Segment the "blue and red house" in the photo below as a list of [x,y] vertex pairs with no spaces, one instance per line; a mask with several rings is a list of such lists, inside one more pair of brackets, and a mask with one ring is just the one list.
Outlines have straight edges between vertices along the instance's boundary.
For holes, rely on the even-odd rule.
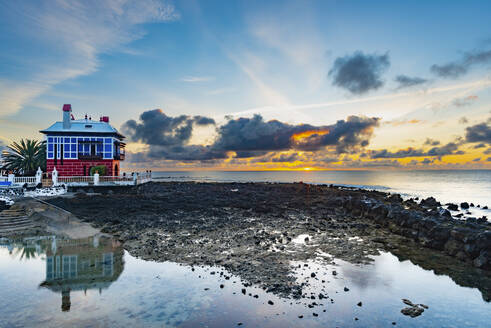
[[120,161],[124,160],[125,154],[124,150],[125,144],[123,141],[125,137],[109,124],[109,117],[105,116],[100,117],[99,121],[92,120],[85,115],[85,118],[76,120],[73,115],[70,103],[63,106],[63,121],[55,123],[48,128],[39,132],[46,135],[47,172],[52,172],[55,167],[60,176],[86,176],[90,174],[90,169],[94,166],[105,165],[107,168],[107,175],[114,176],[118,176],[120,172]]

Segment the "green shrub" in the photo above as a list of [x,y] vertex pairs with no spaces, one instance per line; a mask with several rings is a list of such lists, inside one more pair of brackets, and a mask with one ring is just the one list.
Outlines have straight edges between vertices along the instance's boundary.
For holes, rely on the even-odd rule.
[[100,176],[105,176],[107,173],[107,167],[104,165],[99,165],[90,168],[90,174],[91,176],[95,174],[97,170]]

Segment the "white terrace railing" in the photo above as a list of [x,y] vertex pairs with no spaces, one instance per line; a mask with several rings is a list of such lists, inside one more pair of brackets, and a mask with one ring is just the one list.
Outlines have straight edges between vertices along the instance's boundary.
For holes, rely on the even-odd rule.
[[13,186],[22,186],[26,184],[29,186],[36,186],[37,184],[42,182],[43,186],[54,185],[59,185],[64,184],[74,186],[103,185],[136,185],[148,182],[152,180],[151,176],[151,172],[147,171],[147,172],[134,173],[130,175],[114,176],[101,176],[98,174],[91,176],[58,176],[58,172],[53,172],[52,178],[42,178],[42,172],[38,172],[35,177],[17,177],[13,175],[9,175],[8,177],[4,177],[0,176],[0,182],[6,182]]
[[14,179],[13,183],[16,184],[22,184],[22,185],[26,183],[29,185],[35,185],[36,183],[36,177],[34,176],[30,176],[24,177],[26,176],[20,177],[15,176]]

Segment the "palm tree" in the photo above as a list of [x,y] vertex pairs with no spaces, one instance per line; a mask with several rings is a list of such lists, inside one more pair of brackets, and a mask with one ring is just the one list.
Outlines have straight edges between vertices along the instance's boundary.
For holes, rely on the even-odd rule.
[[2,152],[3,161],[3,165],[2,169],[12,171],[16,174],[23,175],[34,175],[38,167],[45,170],[46,164],[46,149],[45,142],[31,139],[21,139],[20,143],[14,142],[5,148],[8,148]]

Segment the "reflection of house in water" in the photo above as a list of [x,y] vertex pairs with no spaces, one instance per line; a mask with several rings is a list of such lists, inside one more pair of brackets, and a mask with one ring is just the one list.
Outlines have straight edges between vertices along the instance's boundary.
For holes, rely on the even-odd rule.
[[51,245],[46,251],[46,280],[40,285],[56,292],[61,292],[62,296],[62,311],[69,311],[71,306],[70,297],[70,291],[82,291],[86,292],[89,289],[98,289],[101,293],[103,288],[108,288],[112,282],[116,281],[124,269],[123,254],[123,250],[119,242],[110,238],[97,236],[89,238],[72,240],[64,239],[53,239]]

